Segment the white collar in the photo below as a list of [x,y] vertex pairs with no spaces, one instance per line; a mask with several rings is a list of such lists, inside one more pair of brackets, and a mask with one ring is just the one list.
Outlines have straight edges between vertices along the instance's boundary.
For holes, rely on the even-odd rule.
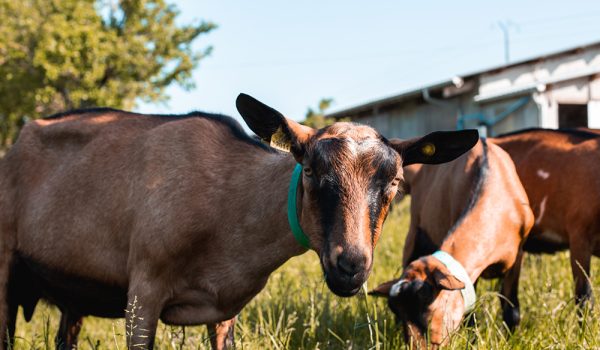
[[[440,250],[432,254],[433,257],[437,259],[445,265],[453,276],[464,283],[465,287],[460,290],[462,296],[464,301],[465,309],[465,313],[470,312],[474,307],[476,300],[476,295],[473,282],[471,280],[467,272],[462,265],[449,254]],[[404,279],[401,279],[393,285],[390,289],[389,295],[392,297],[398,297],[402,284],[410,282]]]
[[464,283],[465,287],[460,290],[464,301],[465,307],[465,313],[466,313],[472,310],[475,304],[476,300],[476,295],[474,285],[464,267],[448,253],[440,250],[439,250],[431,255],[444,264],[452,274],[454,276],[459,280]]

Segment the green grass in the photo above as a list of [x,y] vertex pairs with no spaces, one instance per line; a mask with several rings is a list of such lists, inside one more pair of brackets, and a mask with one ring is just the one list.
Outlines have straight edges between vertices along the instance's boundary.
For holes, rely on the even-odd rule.
[[[384,299],[375,298],[361,294],[352,298],[338,298],[327,289],[316,255],[312,252],[292,259],[274,273],[266,287],[240,314],[236,327],[237,349],[397,349],[403,346],[403,338]],[[527,255],[521,277],[520,292],[522,322],[515,334],[510,337],[502,324],[497,293],[500,284],[497,280],[481,281],[478,286],[479,303],[475,315],[478,323],[470,329],[464,328],[455,334],[447,348],[452,349],[476,348],[481,349],[587,349],[600,348],[600,313],[597,308],[589,312],[580,328],[573,300],[573,284],[567,252],[554,255],[535,256]],[[406,199],[392,211],[388,219],[376,252],[374,269],[368,283],[369,289],[399,274],[402,248],[409,221],[408,204]],[[38,306],[32,323],[27,323],[19,316],[15,349],[50,349],[54,347],[53,339],[60,316],[54,307],[43,304]],[[81,349],[125,349],[124,321],[89,317],[85,319],[79,342]],[[157,334],[157,349],[210,349],[205,327],[171,327],[160,324]],[[594,286],[600,285],[600,271],[594,259],[592,275]]]

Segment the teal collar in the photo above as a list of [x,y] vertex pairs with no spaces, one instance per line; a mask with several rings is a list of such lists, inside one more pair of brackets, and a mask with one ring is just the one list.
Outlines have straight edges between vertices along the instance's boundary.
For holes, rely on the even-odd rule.
[[302,172],[302,167],[300,164],[296,164],[291,179],[288,194],[287,213],[288,217],[288,221],[293,235],[298,243],[306,249],[310,249],[309,239],[303,231],[300,225],[297,214],[297,190],[300,179]]

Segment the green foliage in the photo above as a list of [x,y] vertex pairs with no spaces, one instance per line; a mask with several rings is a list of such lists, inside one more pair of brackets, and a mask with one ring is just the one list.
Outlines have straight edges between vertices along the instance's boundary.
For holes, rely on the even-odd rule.
[[[318,257],[310,252],[289,261],[271,276],[265,289],[243,309],[236,324],[236,343],[238,349],[406,349],[401,331],[383,298],[376,298],[362,294],[351,298],[340,298],[330,293],[323,279]],[[479,280],[477,287],[479,301],[475,311],[476,325],[470,328],[464,327],[455,333],[446,349],[600,349],[600,308],[589,310],[580,327],[573,296],[573,283],[567,252],[554,255],[526,255],[519,289],[522,321],[514,335],[510,335],[502,322],[498,292],[500,285],[498,280]],[[371,288],[400,274],[402,248],[409,221],[409,201],[403,200],[389,215],[375,253],[373,272],[367,284]],[[53,349],[53,338],[60,318],[56,308],[39,304],[32,322],[27,323],[19,316],[15,349]],[[115,320],[86,317],[79,341],[81,348],[106,349],[125,349],[125,327],[123,319]],[[157,331],[156,349],[210,349],[209,339],[205,327],[172,327],[161,323]],[[593,285],[600,286],[600,266],[594,258],[591,274]]]
[[101,106],[129,109],[133,108],[138,98],[147,101],[163,101],[167,99],[165,88],[174,83],[189,89],[193,87],[191,76],[193,70],[201,59],[210,53],[211,46],[198,52],[192,49],[191,44],[199,35],[210,32],[216,26],[208,21],[182,25],[177,24],[178,9],[162,0],[122,0],[117,3],[92,0],[0,0],[0,146],[9,144],[13,141],[18,129],[25,121],[68,109],[84,107]]
[[313,128],[319,129],[332,124],[337,121],[332,118],[325,118],[325,113],[327,109],[329,109],[333,102],[333,98],[324,98],[320,100],[316,111],[309,107],[306,114],[306,119],[301,123],[304,125],[309,126]]

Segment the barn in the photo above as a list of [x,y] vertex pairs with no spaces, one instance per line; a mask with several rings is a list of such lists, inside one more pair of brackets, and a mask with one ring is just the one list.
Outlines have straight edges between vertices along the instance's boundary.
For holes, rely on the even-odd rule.
[[375,127],[386,137],[408,138],[437,130],[449,130],[469,128],[478,128],[482,135],[492,136],[502,133],[529,127],[559,128],[580,127],[600,128],[600,42],[597,42],[473,73],[460,76],[435,84],[331,113],[326,116],[335,119],[346,118]]

